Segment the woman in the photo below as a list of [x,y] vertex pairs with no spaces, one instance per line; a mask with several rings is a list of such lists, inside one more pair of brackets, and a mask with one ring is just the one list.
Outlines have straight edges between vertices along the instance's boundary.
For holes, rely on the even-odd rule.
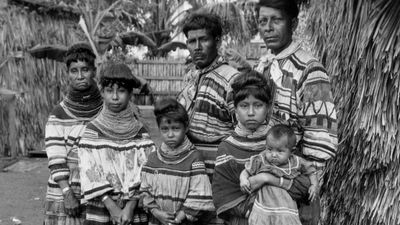
[[104,101],[104,106],[98,117],[88,124],[79,145],[79,162],[83,197],[87,202],[86,219],[85,224],[147,224],[147,217],[142,208],[138,208],[140,180],[140,175],[142,167],[147,160],[147,155],[156,148],[143,126],[134,115],[134,106],[130,101],[133,89],[139,87],[140,83],[132,74],[128,66],[124,64],[118,64],[110,63],[100,73],[100,83],[101,91]]
[[81,43],[70,46],[66,53],[65,60],[69,81],[69,87],[68,92],[64,100],[54,108],[50,115],[46,125],[45,137],[46,151],[49,161],[50,177],[49,177],[45,203],[45,225],[78,225],[83,223],[83,208],[80,203],[81,195],[78,166],[77,149],[77,145],[81,135],[87,123],[96,117],[102,107],[102,99],[99,91],[93,79],[95,75],[95,67],[94,65],[95,57],[89,45]]

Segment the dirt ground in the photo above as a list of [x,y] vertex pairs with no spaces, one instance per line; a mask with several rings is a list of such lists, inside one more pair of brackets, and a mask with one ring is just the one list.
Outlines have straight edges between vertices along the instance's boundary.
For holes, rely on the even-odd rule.
[[11,166],[9,172],[0,172],[0,225],[7,225],[18,224],[19,220],[25,225],[38,225],[43,223],[43,202],[45,195],[47,181],[49,174],[47,167],[47,158],[23,158]]
[[[49,176],[49,172],[47,166],[47,158],[19,158],[17,162],[0,158],[0,225],[12,225],[16,224],[29,225],[39,225],[43,224],[43,208],[47,182]],[[141,116],[145,125],[149,130],[150,135],[157,145],[161,144],[159,134],[152,109],[142,108],[140,110]],[[1,171],[4,167],[8,168],[7,172]],[[11,162],[12,166],[8,166]]]

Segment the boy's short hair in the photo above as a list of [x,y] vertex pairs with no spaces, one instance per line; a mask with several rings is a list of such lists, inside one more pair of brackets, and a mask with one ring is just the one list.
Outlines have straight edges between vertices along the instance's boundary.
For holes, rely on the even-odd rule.
[[68,69],[72,62],[84,61],[85,62],[90,66],[95,69],[95,61],[96,57],[92,50],[92,49],[89,44],[83,42],[79,42],[70,46],[65,54],[64,58],[64,62],[66,63]]
[[257,19],[259,16],[259,11],[261,7],[267,7],[274,8],[276,9],[281,10],[286,13],[289,17],[291,19],[297,18],[299,13],[299,9],[298,4],[296,0],[260,0],[257,5],[256,8]]
[[221,21],[219,17],[213,14],[203,13],[194,13],[189,16],[189,17],[184,24],[182,30],[186,37],[188,37],[188,32],[192,30],[194,30],[205,29],[208,33],[210,35],[214,37],[215,38],[220,38],[222,35],[222,25]]
[[139,80],[133,75],[130,69],[126,64],[120,63],[108,62],[103,65],[100,70],[99,75],[99,85],[100,85],[102,91],[104,87],[111,86],[114,84],[118,84],[117,85],[125,88],[130,92],[132,92],[134,88],[139,88],[141,84]]
[[261,74],[253,70],[249,70],[251,71],[246,71],[242,73],[237,77],[236,77],[231,85],[232,89],[232,96],[234,103],[235,108],[239,102],[245,99],[251,95],[267,104],[267,106],[272,105],[273,99],[273,90],[274,88],[273,81],[268,80]]
[[185,108],[175,99],[173,98],[164,98],[159,100],[155,103],[154,112],[154,113],[156,117],[157,124],[160,125],[162,118],[166,118],[172,121],[176,121],[184,124],[185,127],[188,127],[189,120],[188,115]]
[[278,139],[282,138],[282,137],[286,136],[288,141],[288,146],[291,151],[296,145],[296,136],[293,130],[290,126],[283,124],[279,124],[274,126],[267,132],[267,137],[271,135],[273,138]]

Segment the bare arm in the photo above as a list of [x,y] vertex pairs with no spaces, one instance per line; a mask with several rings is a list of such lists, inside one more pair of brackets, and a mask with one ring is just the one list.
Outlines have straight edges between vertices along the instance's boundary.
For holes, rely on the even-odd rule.
[[290,180],[282,178],[282,185],[281,182],[281,178],[280,178],[268,173],[260,173],[253,176],[249,177],[250,187],[251,185],[251,191],[253,192],[257,190],[263,186],[264,185],[270,185],[287,189],[287,186],[288,188],[290,184]]
[[249,181],[249,179],[250,175],[246,169],[245,169],[241,172],[240,177],[240,185],[242,192],[247,193],[251,193],[251,185]]

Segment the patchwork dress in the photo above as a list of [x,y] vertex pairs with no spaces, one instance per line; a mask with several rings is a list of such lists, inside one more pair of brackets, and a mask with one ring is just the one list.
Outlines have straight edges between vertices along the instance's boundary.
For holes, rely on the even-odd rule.
[[48,165],[50,170],[50,176],[48,180],[45,204],[45,214],[44,225],[78,225],[83,223],[85,213],[82,211],[81,215],[77,217],[73,217],[66,215],[64,207],[64,198],[61,190],[57,182],[61,180],[67,180],[77,200],[80,201],[81,197],[81,190],[78,165],[78,159],[77,146],[83,132],[88,122],[95,118],[102,108],[102,99],[99,91],[95,86],[84,92],[70,90],[65,99],[53,109],[46,124],[45,137],[45,147],[47,156],[49,161]]

